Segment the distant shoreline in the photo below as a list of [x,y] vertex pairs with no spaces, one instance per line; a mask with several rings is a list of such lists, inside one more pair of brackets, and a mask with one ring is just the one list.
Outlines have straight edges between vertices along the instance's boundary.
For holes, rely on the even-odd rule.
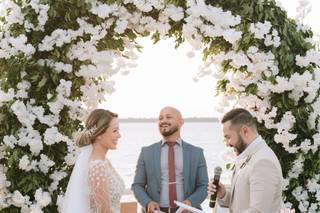
[[[120,122],[129,123],[141,123],[152,122],[156,122],[159,120],[156,118],[120,118],[119,120]],[[218,118],[184,118],[184,121],[187,122],[219,122]]]

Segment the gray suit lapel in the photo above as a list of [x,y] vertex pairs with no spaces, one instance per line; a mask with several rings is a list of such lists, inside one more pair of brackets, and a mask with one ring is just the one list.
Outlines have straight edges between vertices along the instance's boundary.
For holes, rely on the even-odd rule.
[[154,163],[154,165],[156,176],[157,181],[160,187],[161,183],[160,179],[161,175],[161,142],[160,142],[156,144],[154,148],[153,153],[154,159],[153,157]]
[[190,148],[188,144],[184,142],[182,142],[183,154],[183,167],[184,183],[184,192],[186,193],[188,190],[188,182],[190,170],[190,165],[191,161],[190,156],[191,156],[191,152]]

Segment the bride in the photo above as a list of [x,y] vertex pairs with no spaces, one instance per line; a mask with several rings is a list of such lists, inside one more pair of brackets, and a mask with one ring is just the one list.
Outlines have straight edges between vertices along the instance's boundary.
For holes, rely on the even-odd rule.
[[85,130],[76,138],[76,144],[80,147],[81,151],[78,157],[72,172],[65,195],[61,211],[61,213],[120,213],[120,199],[125,187],[123,180],[115,170],[109,161],[106,157],[107,151],[110,149],[116,149],[118,139],[120,138],[119,127],[119,123],[116,114],[104,109],[95,109],[88,117],[85,124]]

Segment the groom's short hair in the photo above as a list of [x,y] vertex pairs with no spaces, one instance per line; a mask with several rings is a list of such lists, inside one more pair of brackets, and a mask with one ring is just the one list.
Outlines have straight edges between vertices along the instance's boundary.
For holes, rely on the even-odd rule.
[[235,108],[226,113],[223,117],[221,121],[222,125],[223,124],[229,121],[230,121],[232,127],[233,126],[238,126],[244,124],[253,128],[256,129],[256,122],[255,118],[251,115],[249,111],[243,108]]

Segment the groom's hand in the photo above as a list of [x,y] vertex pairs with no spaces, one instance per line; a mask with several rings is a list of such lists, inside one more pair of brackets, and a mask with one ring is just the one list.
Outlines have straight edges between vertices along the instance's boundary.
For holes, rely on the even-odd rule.
[[226,187],[221,183],[219,183],[218,192],[216,187],[213,183],[213,180],[211,179],[208,184],[207,192],[209,196],[211,195],[217,191],[217,197],[221,199],[225,196],[226,192]]
[[158,203],[153,201],[150,201],[147,206],[147,213],[154,213],[155,210],[160,210],[160,207]]

